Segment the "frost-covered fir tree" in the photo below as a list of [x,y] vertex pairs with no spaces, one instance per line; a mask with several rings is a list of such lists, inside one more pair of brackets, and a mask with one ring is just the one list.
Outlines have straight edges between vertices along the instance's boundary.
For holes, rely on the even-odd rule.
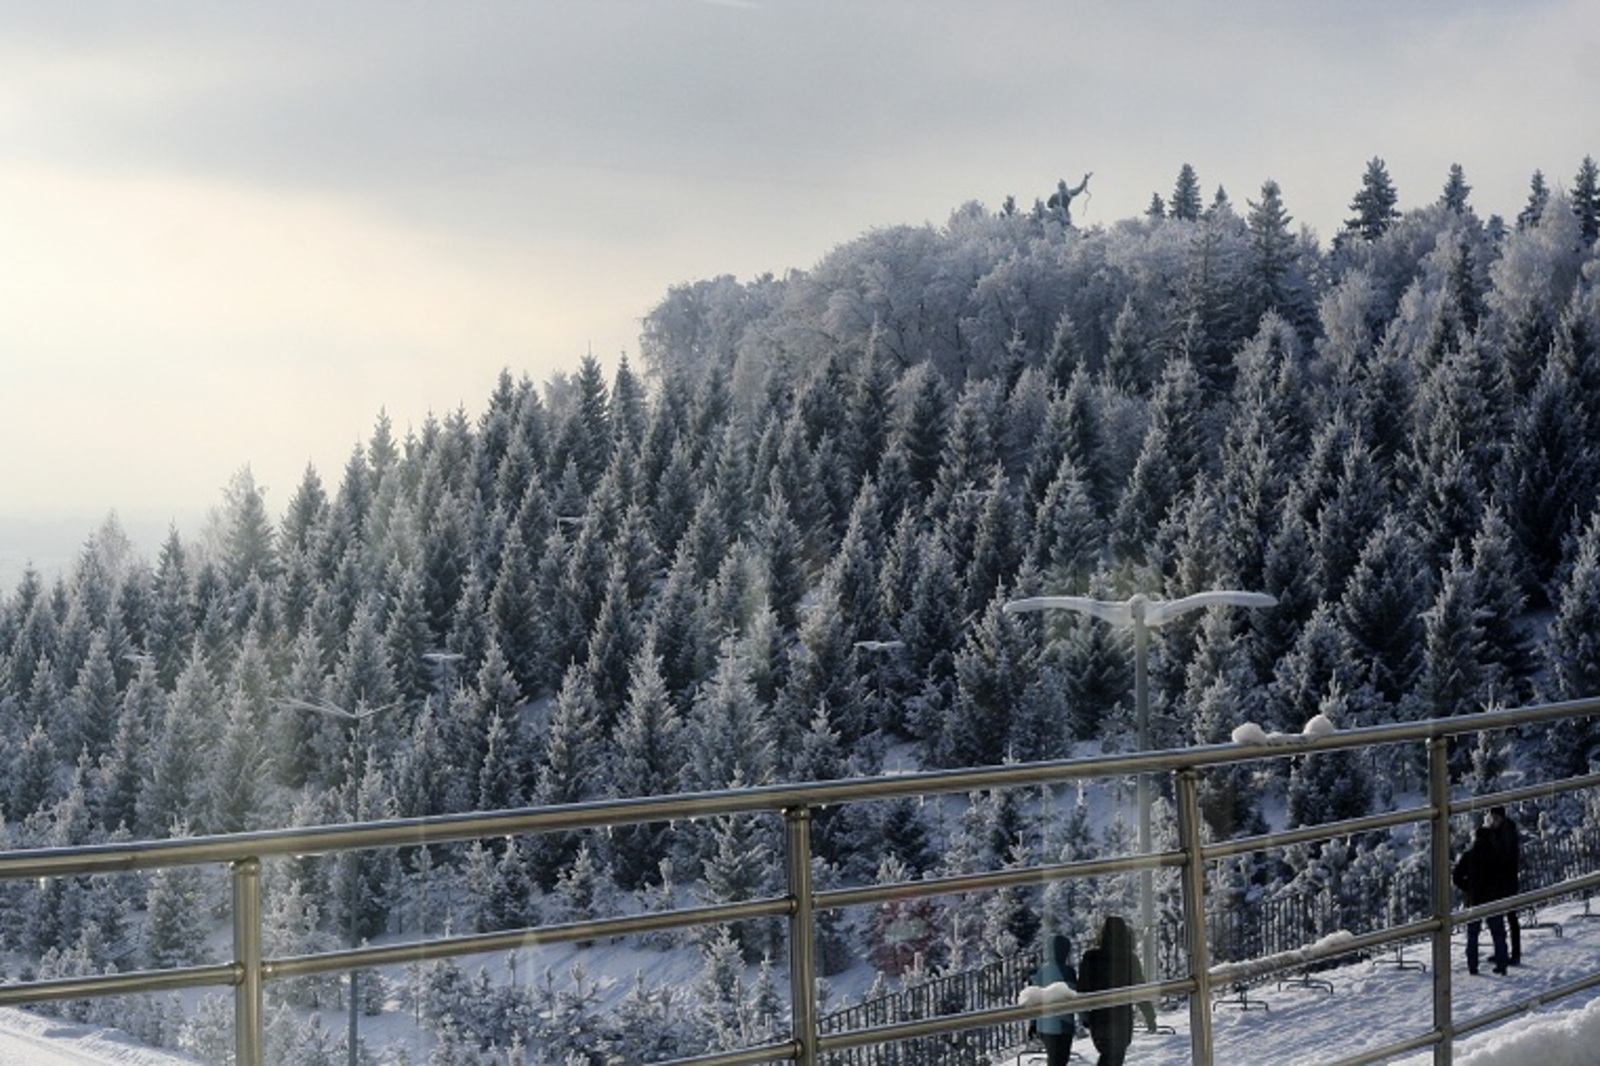
[[[770,895],[779,889],[771,880],[780,869],[772,824],[752,814],[736,814],[713,819],[710,835],[710,851],[702,865],[699,892],[706,904],[732,903]],[[753,919],[734,922],[722,928],[737,944],[746,959],[752,961],[780,949],[780,931],[770,919]]]
[[1364,241],[1374,241],[1383,235],[1401,217],[1397,208],[1398,196],[1383,159],[1375,157],[1367,163],[1361,187],[1349,206],[1355,214],[1345,224],[1345,232]]
[[[1584,698],[1600,693],[1600,512],[1591,517],[1577,544],[1569,577],[1561,588],[1544,649],[1547,674],[1546,697],[1555,700]],[[1592,719],[1578,719],[1555,723],[1547,730],[1543,764],[1553,774],[1587,773],[1600,754],[1600,738]]]
[[[202,867],[179,866],[157,870],[151,873],[146,901],[147,919],[144,931],[143,956],[147,967],[158,968],[200,964],[209,961],[209,949],[206,944],[211,902],[211,872]],[[180,822],[173,826],[170,835],[179,838],[189,835],[185,825]]]

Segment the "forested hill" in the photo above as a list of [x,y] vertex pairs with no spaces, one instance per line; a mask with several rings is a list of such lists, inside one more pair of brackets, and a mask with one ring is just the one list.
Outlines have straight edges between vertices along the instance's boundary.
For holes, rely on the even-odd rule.
[[[1222,740],[1241,719],[1292,731],[1319,711],[1348,726],[1600,692],[1600,276],[1595,165],[1587,159],[1570,195],[1535,178],[1527,207],[1512,224],[1477,217],[1458,169],[1436,203],[1403,212],[1378,159],[1356,192],[1351,224],[1328,249],[1296,231],[1274,182],[1238,210],[1220,194],[1202,210],[1191,173],[1144,218],[1080,230],[1051,210],[959,208],[945,225],[877,229],[785,279],[715,279],[673,288],[647,318],[640,361],[609,374],[594,362],[542,388],[506,372],[480,412],[455,411],[397,438],[386,418],[330,481],[309,469],[276,521],[248,473],[234,480],[212,535],[185,542],[174,532],[153,561],[136,557],[113,524],[90,537],[73,571],[51,585],[32,574],[0,601],[0,797],[10,844],[60,843],[386,815],[411,815],[872,772],[886,744],[910,740],[929,766],[1059,756],[1078,740],[1128,746],[1128,647],[1099,622],[1001,615],[1006,599],[1037,593],[1175,596],[1215,587],[1268,591],[1278,607],[1192,616],[1158,634],[1153,679],[1162,746]],[[1491,777],[1538,754],[1552,769],[1587,764],[1595,736],[1554,736],[1460,758],[1462,771]],[[1288,783],[1291,819],[1308,797],[1356,811],[1385,800],[1313,759]],[[642,830],[607,837],[595,857],[625,889],[655,878],[663,844]],[[530,843],[527,868],[545,889],[571,864],[575,843]],[[870,825],[821,833],[829,859],[849,865]],[[1207,815],[1220,823],[1255,817],[1250,795],[1209,797]],[[11,916],[13,936],[48,936],[50,925]],[[1383,787],[1407,784],[1402,763]]]

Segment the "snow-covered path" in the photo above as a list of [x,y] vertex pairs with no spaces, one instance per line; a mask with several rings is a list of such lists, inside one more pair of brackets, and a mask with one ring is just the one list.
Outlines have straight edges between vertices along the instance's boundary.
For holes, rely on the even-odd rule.
[[[1246,1066],[1326,1063],[1424,1032],[1430,1024],[1433,973],[1426,944],[1407,950],[1404,969],[1393,959],[1359,963],[1315,974],[1332,987],[1269,982],[1249,990],[1245,1007],[1224,998],[1213,1010],[1216,1063]],[[1584,919],[1581,904],[1565,904],[1540,911],[1540,918],[1560,922],[1562,929],[1524,929],[1524,964],[1502,977],[1492,976],[1486,963],[1479,977],[1467,974],[1464,960],[1464,933],[1458,929],[1452,951],[1452,984],[1457,1017],[1464,1019],[1522,1000],[1595,971],[1600,962],[1600,914]],[[1592,991],[1455,1042],[1455,1062],[1475,1066],[1594,1066],[1600,1059],[1600,991]],[[1138,1066],[1189,1066],[1190,1058],[1188,1010],[1162,1011],[1158,1021],[1173,1032],[1137,1033],[1127,1061]],[[1075,1061],[1094,1062],[1093,1045],[1085,1038],[1074,1045]],[[1400,1066],[1432,1066],[1431,1051],[1394,1060]]]
[[0,1007],[0,1064],[7,1066],[194,1066],[194,1059],[148,1048],[133,1043],[123,1034],[34,1015],[21,1010]]

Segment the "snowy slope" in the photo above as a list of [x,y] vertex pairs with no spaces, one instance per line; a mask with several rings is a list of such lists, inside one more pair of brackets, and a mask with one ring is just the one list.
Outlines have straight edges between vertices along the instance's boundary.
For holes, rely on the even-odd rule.
[[123,1034],[36,1016],[20,1010],[0,1008],[0,1062],[8,1066],[193,1066],[195,1059],[158,1051],[132,1043]]

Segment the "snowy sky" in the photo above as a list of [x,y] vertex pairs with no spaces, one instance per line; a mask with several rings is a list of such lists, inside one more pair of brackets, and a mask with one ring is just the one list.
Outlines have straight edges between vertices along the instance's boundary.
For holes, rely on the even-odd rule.
[[1384,156],[1406,208],[1435,199],[1452,161],[1464,165],[1480,214],[1520,210],[1534,167],[1566,184],[1585,154],[1600,154],[1600,6],[1586,0],[1344,0],[1340,3],[1004,0],[532,0],[519,4],[338,0],[322,4],[81,1],[0,8],[0,520],[82,516],[83,532],[113,507],[129,522],[182,520],[216,503],[231,473],[248,463],[278,512],[311,461],[333,487],[349,451],[386,407],[399,432],[460,405],[476,416],[501,366],[541,381],[592,351],[610,366],[620,351],[636,354],[639,319],[673,282],[805,267],[871,226],[944,221],[961,202],[1045,197],[1060,178],[1096,172],[1077,219],[1089,225],[1138,214],[1187,161],[1241,205],[1275,177],[1292,215],[1328,239],[1345,215],[1367,158]]

